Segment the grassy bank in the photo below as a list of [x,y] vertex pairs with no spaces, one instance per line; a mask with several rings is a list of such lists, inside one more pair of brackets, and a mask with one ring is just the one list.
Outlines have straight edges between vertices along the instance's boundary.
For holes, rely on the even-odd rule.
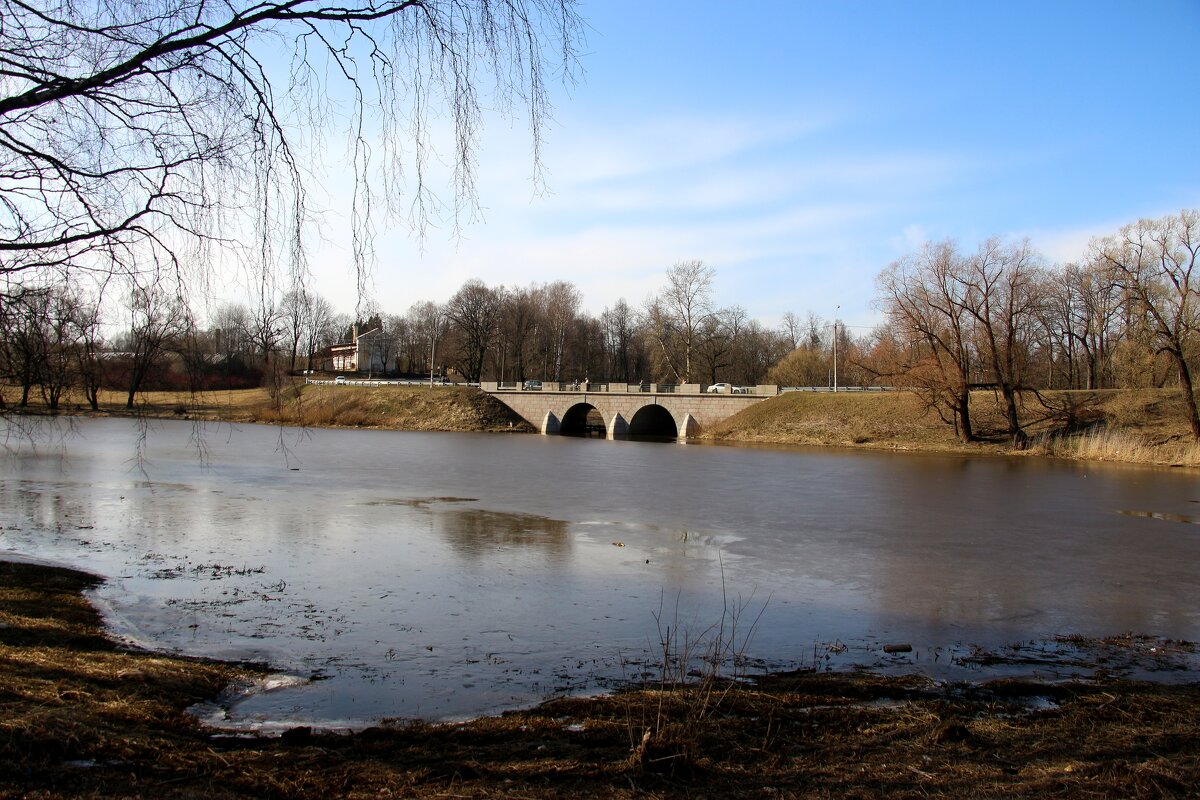
[[1192,797],[1200,791],[1199,687],[1114,682],[1043,685],[1006,681],[980,687],[941,687],[918,678],[886,679],[863,674],[789,674],[741,686],[713,685],[623,692],[610,697],[553,701],[533,709],[454,725],[399,724],[348,734],[322,734],[299,728],[274,739],[216,736],[183,711],[190,704],[212,696],[248,668],[162,656],[118,647],[104,637],[97,615],[79,594],[96,580],[73,571],[0,562],[0,797],[291,798],[368,797],[904,797]]
[[[101,415],[141,414],[150,416],[325,427],[355,427],[413,431],[532,432],[532,427],[493,397],[476,389],[461,387],[392,386],[368,387],[294,384],[273,396],[263,389],[197,393],[151,392],[140,394],[134,412],[125,408],[124,394],[107,392],[101,395]],[[931,452],[984,453],[1010,452],[1000,400],[994,392],[976,392],[972,397],[973,421],[980,441],[959,442],[954,430],[911,393],[790,392],[757,404],[702,433],[702,438],[718,441],[869,448]],[[1186,424],[1183,398],[1178,390],[1144,390],[1030,392],[1022,398],[1021,418],[1031,442],[1020,454],[1196,467],[1200,465],[1200,445],[1192,441]],[[63,413],[91,413],[77,396],[65,399]],[[46,413],[36,400],[29,408],[30,413]]]
[[[976,392],[972,397],[973,422],[981,441],[966,444],[957,439],[954,429],[925,407],[916,395],[904,392],[870,393],[819,393],[790,392],[751,407],[704,432],[704,438],[725,441],[870,448],[936,452],[1008,452],[1000,399],[993,392]],[[1190,466],[1200,466],[1200,446],[1192,441],[1185,421],[1183,395],[1176,390],[1110,390],[1030,393],[1022,397],[1021,418],[1032,441],[1023,454]]]
[[[504,405],[478,389],[449,386],[390,386],[370,387],[314,385],[295,383],[273,396],[265,389],[202,392],[192,394],[180,392],[147,392],[138,394],[134,410],[126,409],[124,393],[101,392],[99,415],[129,415],[323,427],[359,427],[397,430],[479,432],[508,431],[530,431],[530,427]],[[68,396],[64,401],[61,414],[92,413],[80,397]],[[47,413],[41,402],[31,402],[29,413]]]

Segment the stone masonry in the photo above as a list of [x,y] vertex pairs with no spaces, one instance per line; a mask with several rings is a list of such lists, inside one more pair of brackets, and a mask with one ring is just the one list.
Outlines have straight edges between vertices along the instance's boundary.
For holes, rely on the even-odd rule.
[[600,384],[587,391],[580,389],[526,391],[493,382],[484,382],[480,387],[503,403],[544,434],[557,434],[563,420],[572,408],[581,405],[593,406],[603,418],[607,439],[620,439],[628,436],[630,424],[637,413],[648,406],[659,406],[670,414],[679,437],[691,437],[749,406],[776,395],[778,390],[774,385],[757,386],[746,394],[701,394],[699,385],[672,387],[670,391],[658,391],[659,387],[650,384],[649,391],[639,391],[635,384],[632,392],[626,384]]

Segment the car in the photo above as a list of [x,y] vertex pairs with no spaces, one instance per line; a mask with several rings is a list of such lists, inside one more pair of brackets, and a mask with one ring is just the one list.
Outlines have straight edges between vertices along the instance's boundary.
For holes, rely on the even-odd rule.
[[542,381],[538,380],[526,380],[523,385],[523,389],[527,391],[542,391]]
[[706,392],[709,393],[734,393],[734,388],[730,383],[717,383],[707,387]]
[[345,376],[337,376],[335,379],[335,384],[341,385],[347,383]]

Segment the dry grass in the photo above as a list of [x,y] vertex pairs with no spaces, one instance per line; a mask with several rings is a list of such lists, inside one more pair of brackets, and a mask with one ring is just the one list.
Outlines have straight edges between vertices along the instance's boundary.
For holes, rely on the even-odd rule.
[[[102,392],[100,413],[106,415],[136,414],[145,416],[323,427],[360,427],[423,431],[528,431],[532,429],[505,406],[478,389],[443,386],[390,386],[372,387],[309,385],[297,382],[273,396],[265,389],[202,392],[193,394],[182,392],[148,392],[139,394],[135,410],[125,409],[125,397],[122,393]],[[81,397],[69,396],[64,401],[62,414],[91,413]],[[32,413],[46,413],[35,401],[28,410]]]
[[1038,437],[1032,441],[1029,450],[1031,454],[1088,460],[1154,464],[1174,466],[1200,467],[1200,444],[1187,438],[1180,438],[1158,442],[1149,439],[1144,435],[1132,431],[1099,428],[1076,434],[1052,434]]
[[432,431],[530,431],[530,427],[503,404],[478,389],[452,387],[394,386],[373,387],[308,385],[286,393],[275,403],[261,406],[253,412],[255,422],[336,427],[366,427],[396,430]]
[[[811,393],[793,392],[754,405],[705,432],[704,437],[720,440],[940,452],[994,453],[1010,452],[1004,432],[1003,407],[995,392],[976,392],[972,397],[973,422],[981,441],[967,444],[957,439],[953,428],[923,406],[918,397],[908,392],[870,393]],[[1117,460],[1140,463],[1200,466],[1197,445],[1192,441],[1185,420],[1183,396],[1176,390],[1108,390],[1091,391],[1027,393],[1022,397],[1021,420],[1033,443],[1026,454],[1085,459]]]
[[[360,387],[295,384],[273,397],[264,389],[186,393],[150,392],[138,396],[137,415],[325,427],[359,427],[397,430],[531,432],[532,427],[491,396],[472,388],[409,386]],[[976,392],[972,397],[973,422],[981,441],[965,444],[956,438],[954,430],[911,393],[791,392],[754,405],[704,432],[702,438],[739,442],[850,447],[927,452],[983,453],[1009,452],[1000,398],[993,392]],[[1200,467],[1200,460],[1186,424],[1183,397],[1177,390],[1060,391],[1023,394],[1019,413],[1032,444],[1022,454]],[[127,415],[123,393],[103,393],[101,414]],[[78,397],[67,397],[63,413],[89,413]],[[45,413],[35,402],[30,413]]]
[[[95,580],[71,571],[0,563],[0,797],[274,798],[465,797],[699,798],[1048,797],[1177,798],[1200,796],[1200,687],[1126,683],[1046,685],[1008,681],[977,687],[940,687],[920,678],[886,678],[863,674],[799,673],[722,686],[719,706],[711,703],[712,686],[682,686],[551,702],[529,710],[452,725],[404,723],[337,736],[296,729],[277,739],[215,737],[182,711],[187,705],[214,694],[245,668],[119,649],[102,636],[95,613],[78,594]],[[631,758],[631,718],[658,718],[674,749],[670,769],[655,769]],[[1028,707],[1027,698],[1054,698],[1056,705]]]

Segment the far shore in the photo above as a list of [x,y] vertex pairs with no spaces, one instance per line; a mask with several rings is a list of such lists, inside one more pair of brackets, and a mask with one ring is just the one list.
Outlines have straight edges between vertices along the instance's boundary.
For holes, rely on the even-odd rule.
[[[992,392],[975,392],[972,401],[976,439],[965,443],[948,424],[911,392],[788,392],[751,407],[700,434],[699,439],[710,441],[957,454],[1039,456],[1200,468],[1200,443],[1193,441],[1185,421],[1183,397],[1178,389],[1033,391],[1022,396],[1021,411],[1027,444],[1014,448],[1004,430],[999,398]],[[476,389],[458,386],[351,386],[307,385],[298,381],[273,394],[264,388],[200,392],[146,392],[138,395],[133,409],[127,409],[123,393],[102,392],[99,409],[93,412],[80,397],[66,396],[58,413],[66,415],[132,416],[323,427],[347,427],[406,431],[533,432],[533,427],[492,397]],[[24,409],[13,407],[11,388],[4,394],[9,403],[2,411],[40,415],[50,413],[39,399]]]

